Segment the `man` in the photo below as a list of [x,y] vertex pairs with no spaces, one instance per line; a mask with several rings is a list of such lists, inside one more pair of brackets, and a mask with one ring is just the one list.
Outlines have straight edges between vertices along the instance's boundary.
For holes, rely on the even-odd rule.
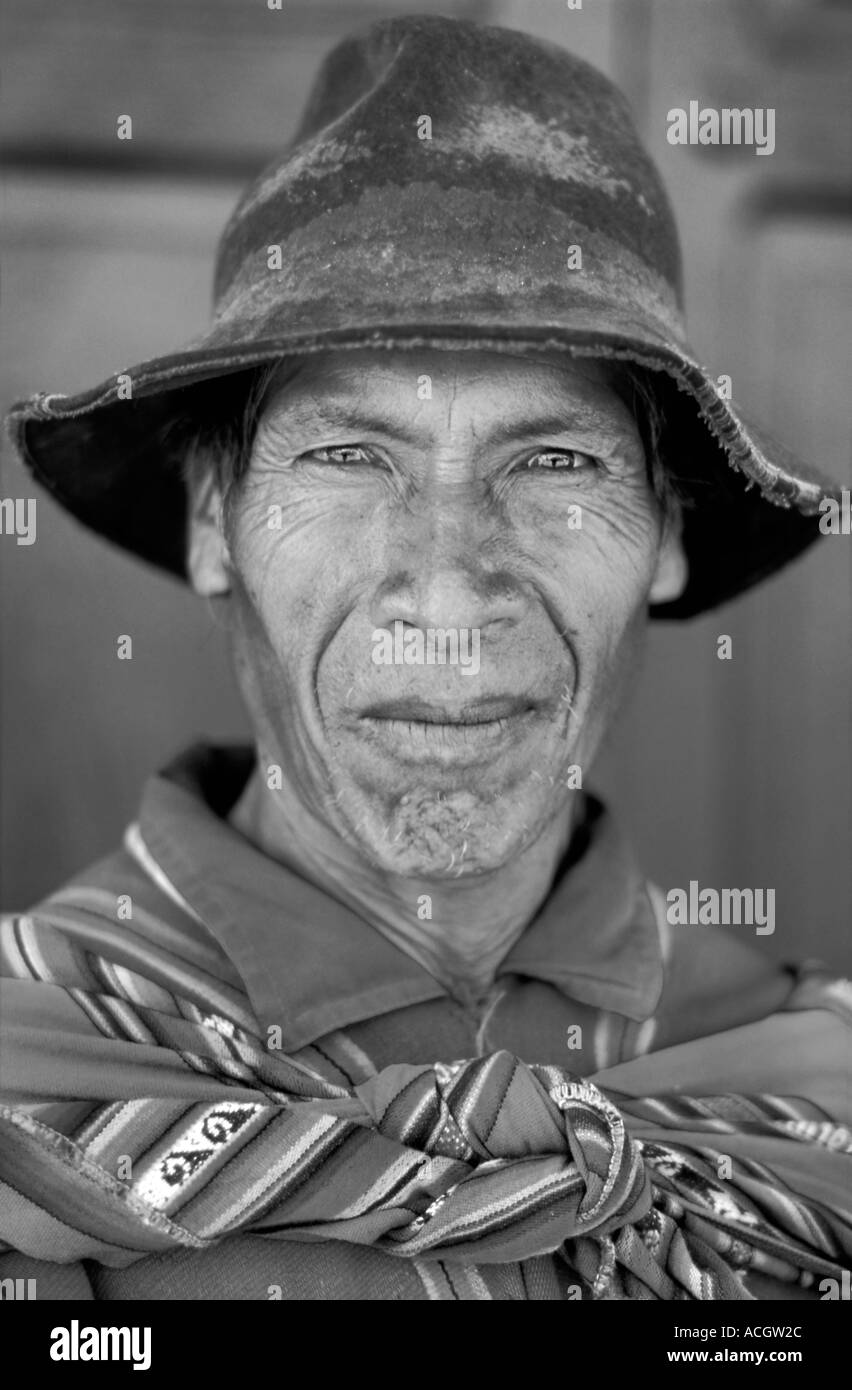
[[813,969],[783,969],[720,929],[680,935],[586,782],[598,748],[635,674],[650,614],[686,618],[745,589],[814,541],[826,485],[751,428],[693,358],[682,336],[677,240],[666,197],[611,84],[568,54],[515,33],[428,17],[384,21],[329,55],[293,143],[246,193],[222,236],[213,328],[184,352],[145,364],[80,397],[41,396],[12,412],[17,441],[34,474],[83,522],[188,581],[221,609],[255,739],[254,750],[196,748],[150,784],[122,849],[4,928],[2,1275],[37,1278],[41,1296],[114,1298],[571,1299],[818,1297],[849,1261],[848,990]]

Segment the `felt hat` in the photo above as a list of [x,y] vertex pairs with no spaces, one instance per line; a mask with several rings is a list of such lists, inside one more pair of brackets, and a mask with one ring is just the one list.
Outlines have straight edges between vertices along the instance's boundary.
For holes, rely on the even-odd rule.
[[11,408],[12,438],[36,478],[83,523],[164,569],[185,577],[186,500],[180,432],[174,419],[204,419],[249,370],[281,356],[369,347],[566,351],[623,360],[651,374],[665,419],[660,445],[685,505],[684,538],[691,574],[683,597],[650,610],[654,616],[687,617],[733,597],[783,565],[819,536],[819,503],[839,490],[751,424],[696,358],[684,335],[679,244],[673,214],[658,173],[640,144],[623,97],[603,75],[565,50],[518,32],[434,16],[404,16],[381,21],[332,49],[319,73],[299,127],[281,154],[246,190],[223,231],[216,260],[213,322],[181,350],[149,360],[74,396],[43,392]]

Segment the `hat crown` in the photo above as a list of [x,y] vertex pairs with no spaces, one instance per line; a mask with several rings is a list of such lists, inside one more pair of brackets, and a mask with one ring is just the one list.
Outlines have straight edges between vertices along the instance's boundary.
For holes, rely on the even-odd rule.
[[55,497],[89,526],[172,573],[185,575],[187,498],[184,480],[186,442],[199,420],[230,418],[254,367],[283,357],[364,348],[411,348],[412,384],[417,380],[417,348],[553,351],[623,358],[653,372],[665,426],[659,446],[673,467],[683,467],[684,541],[689,560],[689,583],[681,599],[651,610],[657,616],[684,617],[708,609],[757,582],[817,538],[820,498],[840,491],[751,426],[695,357],[684,335],[680,302],[680,261],[674,221],[661,181],[639,142],[622,95],[599,73],[567,52],[517,32],[428,16],[391,19],[337,46],[324,62],[296,133],[281,156],[245,191],[219,246],[215,319],[190,345],[132,368],[133,401],[120,396],[121,374],[78,396],[39,395],[12,408],[10,425],[22,457]]
[[[659,174],[639,141],[625,98],[604,75],[566,50],[516,31],[430,15],[385,19],[336,45],[322,64],[296,132],[279,157],[247,188],[222,234],[216,266],[215,298],[221,300],[254,253],[261,273],[261,252],[319,216],[358,205],[365,193],[434,185],[436,194],[462,188],[485,191],[502,201],[507,210],[527,200],[577,222],[577,237],[605,239],[611,255],[624,247],[666,285],[678,310],[682,302],[680,249],[673,214]],[[525,235],[516,246],[519,258],[525,254]],[[394,239],[393,218],[388,219],[388,237]]]

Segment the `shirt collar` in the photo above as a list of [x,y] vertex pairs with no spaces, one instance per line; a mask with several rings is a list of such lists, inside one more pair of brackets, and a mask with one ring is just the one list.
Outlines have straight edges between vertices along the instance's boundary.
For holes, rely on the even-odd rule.
[[[212,933],[241,976],[261,1026],[279,1025],[284,1048],[296,1049],[329,1032],[406,1005],[444,997],[447,991],[418,962],[341,902],[257,849],[224,819],[240,793],[254,763],[249,747],[214,747],[198,744],[146,784],[139,819],[140,835],[165,884]],[[503,961],[498,973],[536,978],[551,983],[572,999],[640,1021],[653,1014],[663,987],[663,966],[656,922],[645,884],[612,818],[594,798],[585,795],[586,814],[543,907]]]

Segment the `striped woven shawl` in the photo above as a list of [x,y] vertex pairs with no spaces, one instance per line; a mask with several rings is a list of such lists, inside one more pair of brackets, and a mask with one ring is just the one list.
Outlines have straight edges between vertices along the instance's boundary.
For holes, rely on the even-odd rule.
[[587,1079],[502,1052],[450,1064],[389,1066],[348,1089],[332,1083],[259,1035],[245,995],[181,956],[179,935],[166,946],[148,942],[135,968],[120,926],[69,921],[63,929],[23,917],[4,923],[2,1097],[0,1113],[0,1247],[63,1263],[89,1257],[118,1268],[154,1252],[206,1247],[236,1233],[366,1243],[400,1258],[487,1264],[558,1252],[595,1298],[750,1299],[743,1276],[753,1270],[806,1286],[840,1276],[852,1252],[850,1209],[849,986],[814,971],[803,971],[786,1009],[761,1022],[647,1055]]

